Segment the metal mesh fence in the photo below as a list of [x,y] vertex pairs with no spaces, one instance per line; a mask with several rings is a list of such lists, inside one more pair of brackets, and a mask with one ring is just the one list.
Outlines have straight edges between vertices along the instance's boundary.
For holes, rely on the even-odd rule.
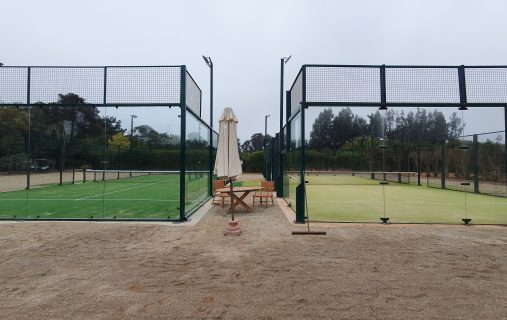
[[27,104],[27,89],[28,73],[28,69],[23,67],[0,67],[0,104]]
[[468,102],[475,103],[503,103],[507,102],[507,68],[466,68],[465,73],[467,88],[467,96]]
[[[397,105],[404,104],[454,104],[467,103],[495,105],[507,104],[507,67],[463,67],[464,71],[462,82],[463,95],[460,95],[460,66],[354,66],[338,65],[334,66],[322,65],[309,65],[302,68],[306,70],[306,87],[302,88],[303,72],[299,73],[291,92],[292,115],[297,109],[303,97],[309,105],[323,103],[343,105],[381,105],[383,92],[385,89],[385,103]],[[385,77],[381,72],[385,67]]]
[[307,67],[306,76],[306,101],[313,102],[341,101],[354,102],[380,102],[380,73],[379,68],[369,67]]
[[176,104],[180,102],[180,67],[170,66],[166,67],[107,67],[107,95],[106,102],[110,104],[138,104],[142,103],[151,104],[169,103]]
[[[59,95],[74,94],[84,99],[84,103],[96,105],[105,104],[116,105],[173,105],[180,104],[181,66],[156,66],[152,67],[0,67],[0,105],[31,104],[50,104],[61,103]],[[194,81],[188,81],[187,91],[189,106],[200,115],[200,91]],[[66,100],[65,104],[78,103]],[[191,78],[187,72],[187,78]]]
[[99,104],[103,102],[104,92],[104,75],[103,68],[98,68],[92,67],[88,68],[60,67],[31,67],[30,95],[30,99],[29,103],[57,103],[59,99],[59,95],[65,95],[71,93],[78,95],[85,100],[86,103],[93,104]]
[[200,116],[201,114],[201,91],[193,79],[187,71],[186,78],[186,104],[196,115]]
[[386,98],[387,102],[398,103],[459,103],[460,101],[458,72],[456,68],[392,68],[386,67]]

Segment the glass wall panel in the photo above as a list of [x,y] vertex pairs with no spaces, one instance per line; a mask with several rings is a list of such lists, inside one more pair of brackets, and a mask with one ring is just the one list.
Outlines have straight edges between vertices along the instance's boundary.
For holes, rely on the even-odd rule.
[[383,187],[380,183],[385,179],[392,177],[383,168],[391,163],[387,149],[382,132],[383,127],[382,116],[376,108],[363,108],[359,109],[341,108],[319,108],[313,107],[305,110],[306,160],[306,168],[305,175],[309,216],[311,221],[362,222],[377,222],[383,214],[384,206]]
[[83,102],[79,96],[71,94],[59,95],[58,105],[52,106],[33,106],[32,111],[30,133],[31,141],[30,156],[32,164],[28,206],[28,218],[52,219],[65,219],[101,217],[102,211],[102,202],[100,198],[102,194],[102,187],[97,190],[83,183],[86,167],[100,164],[102,159],[103,133],[101,123],[103,122],[99,109],[88,105],[65,105],[66,102],[76,103]]
[[104,187],[104,217],[110,219],[179,219],[180,157],[180,108],[174,107],[107,107],[106,112],[105,134],[104,138],[105,146],[103,168],[105,173],[101,177]]
[[288,137],[284,161],[285,161],[284,168],[284,187],[285,199],[294,211],[296,207],[296,187],[300,184],[301,180],[300,170],[301,166],[301,149],[302,145],[301,134],[301,115],[299,112],[289,123]]
[[0,218],[22,218],[26,217],[27,209],[27,198],[28,194],[27,187],[27,174],[31,171],[29,160],[30,141],[29,124],[29,117],[31,110],[27,107],[0,107],[0,212]]
[[175,219],[179,219],[180,121],[180,109],[165,107],[96,107],[89,105],[65,105],[63,99],[80,99],[69,94],[59,98],[62,105],[49,106],[45,105],[21,108],[1,107],[0,112],[1,133],[0,141],[0,218],[59,219]]
[[[507,219],[507,199],[505,195],[505,158],[504,131],[503,108],[488,108],[480,107],[462,111],[448,108],[420,109],[417,121],[422,122],[426,119],[426,125],[419,125],[419,131],[426,129],[426,138],[416,142],[420,145],[421,167],[420,178],[424,188],[394,190],[393,186],[388,186],[393,192],[388,193],[389,216],[393,222],[441,223],[461,223],[463,218],[471,218],[474,224],[489,223],[505,223]],[[437,137],[433,135],[439,131],[444,133]],[[495,133],[484,133],[491,130]]]
[[209,136],[210,132],[208,127],[200,120],[187,111],[186,118],[186,161],[185,184],[185,208],[186,214],[189,214],[206,200],[208,199],[209,191],[209,165],[210,157]]

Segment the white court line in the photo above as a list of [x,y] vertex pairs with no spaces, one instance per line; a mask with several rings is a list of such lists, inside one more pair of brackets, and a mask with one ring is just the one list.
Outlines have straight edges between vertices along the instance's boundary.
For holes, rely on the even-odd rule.
[[151,183],[145,184],[138,186],[122,189],[105,193],[98,194],[81,198],[77,199],[75,199],[75,201],[84,200],[88,200],[86,199],[102,196],[108,194],[112,194],[129,190],[140,188],[156,184],[163,183],[171,181],[179,180],[177,179],[169,179],[171,180],[166,180],[158,182]]
[[[181,200],[163,199],[106,199],[106,201],[144,201],[163,202],[178,202]],[[75,201],[79,199],[41,199],[31,198],[27,201]],[[28,200],[26,199],[0,199],[3,201],[26,201]],[[82,201],[101,201],[104,199],[82,199]]]
[[[369,202],[367,201],[352,201],[334,200],[336,201],[330,200],[309,200],[308,203],[339,203],[350,204],[357,203],[366,204],[376,202],[382,202],[384,201],[379,199],[379,200]],[[404,204],[408,204],[421,205],[430,204],[443,205],[451,203],[455,203],[462,204],[463,202],[464,201],[444,202],[409,202],[391,201],[387,201],[391,203]],[[476,205],[501,205],[499,206],[507,205],[507,201],[504,203],[478,202],[471,202],[471,204]]]

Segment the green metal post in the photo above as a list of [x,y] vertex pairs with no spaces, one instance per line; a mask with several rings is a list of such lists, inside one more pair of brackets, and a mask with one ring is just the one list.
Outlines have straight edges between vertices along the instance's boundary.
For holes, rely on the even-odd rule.
[[462,64],[462,66],[458,67],[458,75],[459,85],[460,101],[461,107],[460,105],[460,110],[467,110],[467,98],[466,85],[465,72],[465,68]]
[[504,136],[505,154],[505,171],[506,185],[506,189],[507,187],[507,106],[505,107],[504,108]]
[[28,139],[27,154],[28,158],[26,164],[27,162],[27,173],[26,190],[30,190],[30,183],[31,185],[30,178],[31,154],[31,108],[30,104],[31,76],[31,67],[27,67],[27,93],[28,115]]
[[274,138],[272,138],[272,146],[271,150],[272,172],[271,170],[272,179],[275,183],[276,184],[278,183],[279,173],[279,163],[280,147],[279,149],[280,143],[279,145],[280,139],[280,133],[276,133]]
[[306,68],[307,67],[303,66],[302,77],[302,88],[303,86],[302,95],[302,99],[300,111],[301,122],[300,129],[301,144],[300,149],[301,154],[300,157],[300,182],[296,189],[296,223],[305,223],[305,205],[306,201],[305,174],[305,121],[306,95]]
[[[284,72],[285,58],[281,58],[280,61],[280,98],[279,131],[279,138],[283,137],[283,113],[284,79]],[[280,151],[280,153],[276,155],[280,163],[278,167],[278,171],[274,177],[276,188],[277,197],[281,197],[283,194],[283,173],[281,169],[282,156]]]
[[210,63],[210,125],[209,147],[209,171],[210,169],[209,178],[209,195],[212,196],[213,182],[213,172],[214,168],[213,157],[213,64],[211,60],[212,59],[209,59]]
[[418,173],[417,180],[417,185],[420,186],[421,186],[421,160],[420,155],[420,151],[419,147],[416,151],[417,163],[417,175]]
[[478,150],[479,152],[478,135],[476,134],[473,135],[472,156],[473,168],[473,172],[474,178],[473,176],[474,188],[474,193],[479,193],[479,163]]
[[387,101],[386,96],[386,80],[385,65],[382,65],[380,68],[380,91],[381,105],[380,110],[387,110],[387,106],[386,105]]
[[[402,167],[402,159],[401,150],[401,146],[398,141],[398,149],[397,147],[398,155],[397,164],[398,170],[399,174],[398,172],[397,179],[398,183],[401,183],[402,181],[401,173]],[[409,170],[407,167],[407,171]]]
[[181,108],[180,117],[181,122],[180,129],[180,221],[186,221],[185,211],[186,189],[186,66],[182,64],[181,68],[180,83],[180,110]]
[[445,144],[446,146],[445,141],[444,141],[441,146],[440,158],[441,162],[440,166],[441,184],[441,188],[444,189],[446,188],[446,172],[445,167],[446,163]]
[[104,77],[103,94],[103,104],[106,105],[107,101],[107,71],[107,67],[104,67]]

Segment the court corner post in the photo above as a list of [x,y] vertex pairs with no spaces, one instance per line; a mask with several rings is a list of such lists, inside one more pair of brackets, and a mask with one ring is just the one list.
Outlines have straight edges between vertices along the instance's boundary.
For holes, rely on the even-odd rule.
[[300,149],[301,147],[300,170],[300,182],[296,189],[296,223],[305,223],[306,192],[305,181],[305,127],[305,118],[306,98],[306,66],[303,66],[302,77],[302,88],[303,86],[302,95],[302,100],[300,109],[301,115],[301,123],[300,127],[301,133],[301,142]]
[[185,189],[186,183],[185,179],[186,175],[186,120],[186,66],[182,64],[181,68],[180,79],[180,122],[181,120],[180,129],[180,198],[179,200],[180,204],[179,209],[180,221],[186,221],[185,210],[186,188]]
[[507,188],[507,106],[504,106],[504,132],[505,150],[505,155],[506,155],[504,160],[505,162],[505,170],[506,186]]

